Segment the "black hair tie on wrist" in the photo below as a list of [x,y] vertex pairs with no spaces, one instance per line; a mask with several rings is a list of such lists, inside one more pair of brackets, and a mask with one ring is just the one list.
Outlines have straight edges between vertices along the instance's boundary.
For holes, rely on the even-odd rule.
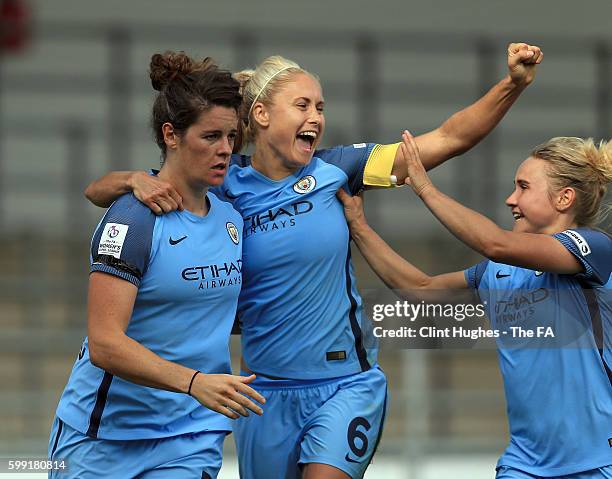
[[187,393],[190,397],[191,396],[191,392],[192,386],[197,375],[201,373],[201,371],[197,370],[193,375],[191,379]]

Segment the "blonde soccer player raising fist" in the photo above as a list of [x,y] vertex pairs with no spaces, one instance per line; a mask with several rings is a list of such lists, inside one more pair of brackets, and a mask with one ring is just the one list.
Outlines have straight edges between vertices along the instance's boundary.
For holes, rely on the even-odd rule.
[[515,220],[512,232],[503,230],[482,215],[465,207],[442,193],[432,184],[420,160],[418,147],[410,134],[405,131],[401,147],[409,177],[406,181],[438,220],[455,236],[488,259],[466,270],[430,277],[397,255],[367,224],[359,197],[351,197],[341,190],[337,194],[343,202],[352,237],[371,266],[389,287],[400,290],[469,288],[475,290],[486,308],[493,330],[511,332],[512,326],[537,332],[552,332],[530,341],[508,341],[502,332],[497,340],[500,366],[504,382],[511,439],[497,466],[497,479],[532,479],[553,477],[571,479],[612,479],[612,335],[612,306],[611,302],[612,240],[608,234],[594,228],[601,216],[606,186],[612,179],[612,144],[568,137],[554,138],[535,148],[517,170],[512,194],[505,200]]

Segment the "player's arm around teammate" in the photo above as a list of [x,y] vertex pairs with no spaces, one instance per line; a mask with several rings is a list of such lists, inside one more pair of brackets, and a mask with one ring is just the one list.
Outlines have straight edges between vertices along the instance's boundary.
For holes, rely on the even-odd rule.
[[[422,162],[428,170],[437,166],[445,161],[470,149],[483,139],[497,125],[527,86],[534,80],[537,65],[542,62],[544,55],[539,47],[523,43],[511,43],[507,50],[508,74],[478,101],[451,116],[436,129],[416,137],[416,141],[420,149]],[[119,195],[133,191],[136,197],[157,214],[166,213],[183,207],[181,197],[171,185],[142,171],[112,172],[99,179],[92,182],[85,190],[86,197],[97,206],[108,207]],[[397,145],[381,145],[383,153],[376,163],[369,163],[364,180],[365,186],[391,186],[390,175],[394,175],[399,184],[403,183],[407,173],[405,163]]]

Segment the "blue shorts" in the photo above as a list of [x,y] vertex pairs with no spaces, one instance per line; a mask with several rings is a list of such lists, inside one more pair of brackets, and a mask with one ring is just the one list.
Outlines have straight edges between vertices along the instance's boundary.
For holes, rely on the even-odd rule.
[[49,473],[49,479],[73,479],[115,478],[128,479],[132,478],[145,479],[207,479],[216,478],[221,467],[223,443],[227,432],[207,431],[157,439],[131,440],[108,440],[91,438],[74,429],[56,417],[53,423],[49,446],[49,458],[54,460],[65,459],[68,467],[65,471],[56,471]]
[[[612,465],[603,467],[569,475],[559,476],[555,479],[612,479]],[[549,479],[548,476],[538,476],[530,474],[521,470],[505,466],[501,466],[497,468],[496,479]]]
[[239,461],[240,477],[244,479],[301,478],[301,466],[310,463],[320,463],[336,467],[355,479],[362,477],[373,456],[382,432],[387,400],[387,386],[385,374],[376,366],[365,372],[335,379],[302,381],[292,380],[274,380],[260,376],[250,385],[266,398],[263,416],[251,415],[246,418],[241,418],[233,423]]

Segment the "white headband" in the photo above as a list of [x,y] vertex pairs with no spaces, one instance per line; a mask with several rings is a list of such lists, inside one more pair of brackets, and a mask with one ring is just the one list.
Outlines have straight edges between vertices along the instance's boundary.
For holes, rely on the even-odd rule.
[[248,113],[247,120],[249,120],[254,106],[260,96],[270,82],[278,75],[284,71],[285,71],[292,68],[298,68],[295,66],[288,66],[279,70],[266,81],[263,86],[259,92],[255,97],[251,106]]

